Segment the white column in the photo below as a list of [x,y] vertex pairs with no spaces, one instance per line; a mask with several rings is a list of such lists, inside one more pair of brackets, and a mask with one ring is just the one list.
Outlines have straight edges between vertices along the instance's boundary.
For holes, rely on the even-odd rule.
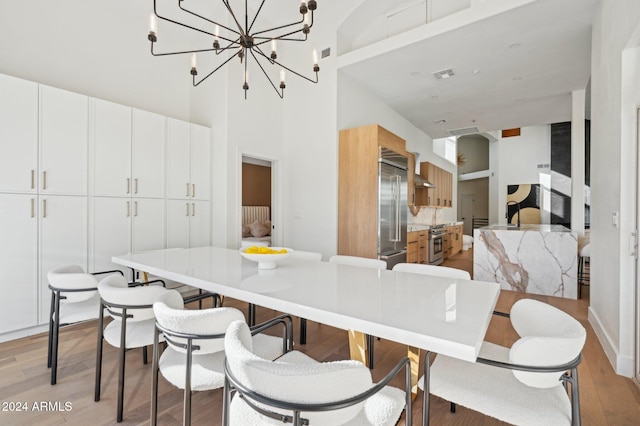
[[572,92],[572,115],[571,138],[571,228],[580,235],[584,235],[584,208],[585,196],[584,192],[585,188],[585,96],[586,90],[576,90]]

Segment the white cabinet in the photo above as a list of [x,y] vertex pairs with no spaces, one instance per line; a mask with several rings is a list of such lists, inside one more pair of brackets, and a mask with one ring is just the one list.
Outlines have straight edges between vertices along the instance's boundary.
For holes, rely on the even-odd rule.
[[141,251],[165,248],[165,214],[164,199],[155,199],[103,197],[92,197],[91,204],[92,218],[91,223],[90,252],[90,270],[103,270],[120,269],[126,272],[126,270],[111,262],[111,256],[125,254],[131,251]]
[[165,194],[165,117],[160,115],[136,109],[133,109],[132,122],[132,185],[131,192],[134,197],[157,198],[164,198]]
[[134,198],[132,202],[132,251],[141,251],[159,249],[165,248],[165,199],[136,199]]
[[45,324],[49,323],[50,301],[50,291],[48,287],[47,272],[60,265],[75,264],[87,269],[87,197],[46,195],[39,197],[39,249],[40,291],[39,324]]
[[120,269],[126,272],[126,268],[111,263],[112,256],[131,252],[131,222],[132,202],[131,198],[99,197],[92,197],[91,204],[90,243],[90,270],[97,271]]
[[200,125],[190,124],[191,131],[190,168],[190,181],[192,185],[191,197],[200,200],[209,200],[211,191],[211,132],[209,128]]
[[88,139],[88,97],[56,88],[40,85],[39,150],[39,192],[51,194],[78,195],[87,195],[87,161]]
[[37,196],[25,194],[0,194],[0,233],[2,237],[0,245],[0,307],[0,333],[36,326],[38,319],[37,231]]
[[91,195],[122,197],[131,196],[131,135],[132,129],[131,122],[132,109],[129,107],[97,99],[91,99],[90,108],[91,117],[90,122],[91,158]]
[[0,74],[0,192],[11,192],[32,193],[36,191],[38,143],[38,84],[36,83]]
[[210,205],[209,201],[185,200],[167,200],[167,248],[184,248],[206,246],[210,245],[211,222]]
[[167,119],[167,199],[181,199],[190,198],[202,200],[210,199],[211,183],[210,157],[211,153],[210,129],[205,127],[174,119]]

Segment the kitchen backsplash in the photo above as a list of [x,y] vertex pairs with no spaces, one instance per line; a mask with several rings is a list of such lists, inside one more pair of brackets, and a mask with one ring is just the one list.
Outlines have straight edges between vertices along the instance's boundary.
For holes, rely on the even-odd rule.
[[407,216],[407,224],[424,224],[428,225],[440,223],[453,222],[457,221],[455,213],[451,208],[442,209],[427,207],[422,207],[416,216],[414,216],[409,212]]

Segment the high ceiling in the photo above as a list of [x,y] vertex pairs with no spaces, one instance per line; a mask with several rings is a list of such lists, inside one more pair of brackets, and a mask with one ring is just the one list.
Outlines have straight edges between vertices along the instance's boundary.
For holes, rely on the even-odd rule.
[[[591,22],[598,0],[539,0],[456,29],[417,41],[342,67],[341,72],[361,84],[427,134],[434,138],[450,136],[449,130],[477,127],[479,132],[497,131],[503,129],[567,121],[571,120],[571,91],[587,88],[590,74],[591,42]],[[453,70],[454,76],[444,79],[436,79],[432,73],[446,69]]]

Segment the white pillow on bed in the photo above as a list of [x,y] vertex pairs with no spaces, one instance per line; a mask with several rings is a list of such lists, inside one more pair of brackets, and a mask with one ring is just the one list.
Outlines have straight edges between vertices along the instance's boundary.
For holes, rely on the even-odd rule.
[[270,228],[266,226],[257,220],[255,222],[250,225],[250,227],[251,235],[258,238],[263,237],[269,234],[270,230]]
[[242,230],[242,238],[246,238],[251,236],[251,226],[247,224],[248,225],[243,225]]

